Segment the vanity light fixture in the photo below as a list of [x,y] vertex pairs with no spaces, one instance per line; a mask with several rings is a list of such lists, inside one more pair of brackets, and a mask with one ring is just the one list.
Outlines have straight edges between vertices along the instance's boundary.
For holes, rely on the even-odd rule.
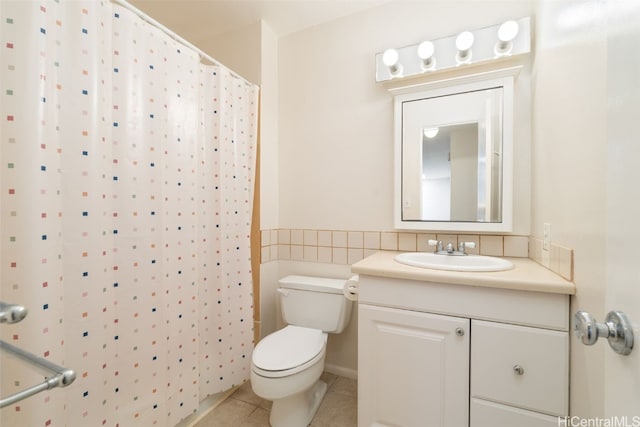
[[435,49],[433,42],[429,41],[423,41],[418,45],[417,52],[418,56],[421,60],[422,64],[421,65],[423,71],[430,71],[435,69],[436,63],[434,55]]
[[387,66],[392,77],[400,76],[402,73],[402,64],[399,63],[399,52],[395,49],[389,49],[384,52],[383,57],[383,63]]
[[430,128],[425,128],[423,131],[423,133],[425,137],[430,139],[435,138],[439,131],[439,128],[437,127],[434,127]]
[[514,59],[531,52],[531,17],[525,17],[514,20],[508,20],[495,25],[470,30],[440,38],[433,38],[427,35],[417,43],[380,51],[375,54],[375,77],[377,82],[404,80],[413,77],[418,77],[426,80],[451,70],[472,66],[476,64],[498,61],[504,66],[504,62]]
[[474,42],[474,35],[469,31],[464,31],[458,35],[456,39],[456,47],[458,51],[456,56],[456,60],[458,64],[462,64],[471,62],[472,54],[471,48]]
[[513,48],[513,41],[518,34],[519,30],[519,24],[515,21],[511,20],[505,22],[501,24],[498,30],[498,41],[495,46],[495,54],[498,56],[510,55]]

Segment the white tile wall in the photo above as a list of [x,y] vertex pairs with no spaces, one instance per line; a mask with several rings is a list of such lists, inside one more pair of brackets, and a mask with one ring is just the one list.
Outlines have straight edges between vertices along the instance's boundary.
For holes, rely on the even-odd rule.
[[332,234],[332,246],[335,247],[342,248],[346,248],[347,246],[347,232],[343,231],[333,231]]
[[398,234],[398,250],[403,251],[411,252],[415,252],[417,248],[417,233],[406,233],[402,232]]
[[318,232],[318,246],[325,247],[331,247],[332,245],[332,231],[321,230],[319,231]]
[[381,247],[381,240],[379,232],[364,232],[363,239],[364,249],[370,249],[379,250]]
[[381,232],[381,250],[391,250],[393,251],[398,250],[398,233],[392,232]]
[[505,236],[503,244],[504,244],[504,253],[513,254],[509,256],[522,257],[529,257],[528,240],[529,240],[527,236]]
[[480,236],[480,255],[497,256],[504,256],[504,238],[501,236]]
[[303,230],[291,230],[291,244],[294,245],[303,245],[304,243],[304,234]]
[[362,232],[350,231],[347,234],[348,238],[347,239],[347,247],[350,248],[363,248],[364,246],[364,233]]

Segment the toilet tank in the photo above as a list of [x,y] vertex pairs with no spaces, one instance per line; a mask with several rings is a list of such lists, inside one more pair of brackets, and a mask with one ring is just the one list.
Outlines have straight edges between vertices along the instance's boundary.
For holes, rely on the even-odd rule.
[[279,291],[282,316],[286,324],[317,329],[330,333],[341,333],[348,324],[351,318],[352,302],[343,295],[343,290],[346,280],[296,275],[290,275],[279,280]]

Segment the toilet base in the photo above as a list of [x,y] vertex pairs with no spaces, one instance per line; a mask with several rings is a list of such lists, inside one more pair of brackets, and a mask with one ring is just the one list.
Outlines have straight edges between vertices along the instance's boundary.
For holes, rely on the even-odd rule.
[[314,385],[307,390],[285,398],[275,400],[273,403],[269,420],[272,427],[304,427],[308,426],[315,414],[327,390],[327,385],[324,381],[318,380]]

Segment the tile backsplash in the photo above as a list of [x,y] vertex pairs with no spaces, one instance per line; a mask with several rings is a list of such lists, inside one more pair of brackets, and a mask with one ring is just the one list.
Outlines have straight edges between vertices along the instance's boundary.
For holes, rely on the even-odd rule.
[[271,229],[261,231],[261,263],[279,260],[292,260],[340,264],[352,264],[380,250],[399,251],[427,251],[435,249],[427,244],[430,239],[441,240],[445,243],[451,242],[457,247],[459,241],[474,242],[477,246],[473,249],[467,249],[467,253],[487,255],[515,257],[528,257],[529,236],[431,234],[427,233],[401,232],[357,231],[298,229]]
[[445,234],[386,231],[363,231],[296,229],[269,229],[261,231],[261,263],[282,260],[290,260],[350,265],[380,250],[399,251],[434,251],[433,247],[428,245],[429,240],[441,240],[445,243],[452,242],[457,248],[458,242],[475,242],[476,248],[467,249],[467,253],[494,256],[519,257],[530,258],[569,280],[573,280],[573,250],[552,244],[547,255],[542,250],[541,240],[526,236],[502,235]]
[[543,241],[533,237],[529,237],[529,250],[530,258],[566,279],[573,282],[574,258],[573,250],[571,249],[554,244],[550,244],[549,250],[545,251],[543,248]]

